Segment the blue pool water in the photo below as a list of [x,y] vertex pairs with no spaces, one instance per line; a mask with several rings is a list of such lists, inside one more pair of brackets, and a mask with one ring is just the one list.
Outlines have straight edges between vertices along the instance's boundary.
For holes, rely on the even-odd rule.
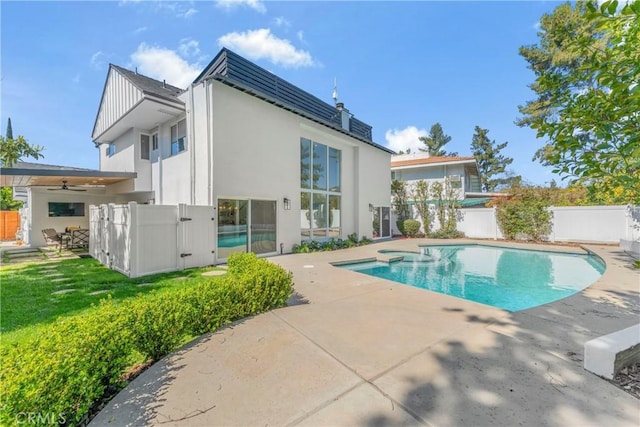
[[426,246],[421,248],[422,253],[386,251],[380,251],[394,260],[396,256],[402,260],[387,263],[378,261],[348,264],[340,267],[366,274],[512,311],[517,311],[548,303],[571,295],[585,288],[597,280],[605,270],[604,262],[598,256],[524,250],[478,245],[458,245],[454,246]]

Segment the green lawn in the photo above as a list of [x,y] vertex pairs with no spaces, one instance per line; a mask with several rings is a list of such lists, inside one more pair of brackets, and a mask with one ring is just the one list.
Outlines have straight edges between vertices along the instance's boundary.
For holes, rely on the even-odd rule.
[[81,258],[53,262],[10,265],[3,265],[0,271],[0,329],[2,346],[16,342],[38,333],[39,328],[62,316],[74,315],[95,305],[101,300],[110,296],[114,300],[121,300],[156,290],[180,286],[185,278],[198,277],[204,272],[216,268],[199,268],[132,279],[105,267],[92,258]]

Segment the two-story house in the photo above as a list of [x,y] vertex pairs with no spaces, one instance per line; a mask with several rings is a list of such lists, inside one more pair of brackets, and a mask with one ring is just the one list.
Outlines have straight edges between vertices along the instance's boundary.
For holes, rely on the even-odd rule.
[[100,171],[135,172],[137,177],[111,186],[111,193],[133,195],[155,204],[185,204],[211,206],[217,213],[217,262],[236,251],[250,251],[262,254],[290,251],[293,245],[307,239],[322,240],[334,237],[346,238],[351,233],[371,237],[372,212],[389,207],[390,176],[387,172],[392,151],[372,141],[371,126],[357,119],[340,103],[330,105],[227,49],[222,49],[189,87],[184,90],[114,65],[110,65],[92,136],[100,151]]
[[[460,207],[481,207],[495,195],[481,192],[481,180],[476,159],[471,156],[431,156],[425,152],[395,155],[391,157],[391,179],[405,181],[410,188],[418,181],[424,180],[431,185],[436,182],[445,183],[445,179],[454,190]],[[395,227],[394,233],[399,233]],[[395,226],[395,220],[391,224]],[[416,213],[415,218],[419,219]],[[414,202],[410,200],[410,205]]]

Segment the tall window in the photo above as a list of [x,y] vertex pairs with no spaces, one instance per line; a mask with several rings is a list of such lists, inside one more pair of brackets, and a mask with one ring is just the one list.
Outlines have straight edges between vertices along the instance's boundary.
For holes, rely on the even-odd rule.
[[140,151],[141,159],[149,160],[150,156],[149,157],[150,151],[150,139],[149,135],[141,134],[140,137]]
[[301,137],[300,148],[300,175],[301,197],[301,240],[319,240],[340,236],[341,188],[341,151]]
[[171,126],[171,155],[175,155],[186,150],[186,119],[183,119],[175,125]]
[[152,136],[152,150],[154,151],[158,150],[159,146],[158,135],[158,133],[154,133]]
[[113,156],[116,152],[116,147],[114,143],[109,143],[107,147],[107,156]]

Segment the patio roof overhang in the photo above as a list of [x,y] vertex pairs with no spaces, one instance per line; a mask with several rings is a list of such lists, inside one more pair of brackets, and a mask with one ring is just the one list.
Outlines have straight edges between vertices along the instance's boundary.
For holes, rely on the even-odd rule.
[[[67,181],[68,185],[79,186],[106,186],[138,177],[136,172],[123,172],[101,171],[88,169],[70,168],[34,164],[18,163],[16,167],[8,168],[0,168],[0,186],[19,187],[49,186],[53,187],[60,186],[63,180]],[[36,165],[41,167],[34,167]]]
[[94,137],[94,142],[99,144],[104,143],[109,143],[113,141],[125,132],[134,127],[139,129],[150,130],[171,119],[178,117],[185,112],[185,107],[183,103],[152,96],[145,94],[144,98],[118,119],[102,133]]

